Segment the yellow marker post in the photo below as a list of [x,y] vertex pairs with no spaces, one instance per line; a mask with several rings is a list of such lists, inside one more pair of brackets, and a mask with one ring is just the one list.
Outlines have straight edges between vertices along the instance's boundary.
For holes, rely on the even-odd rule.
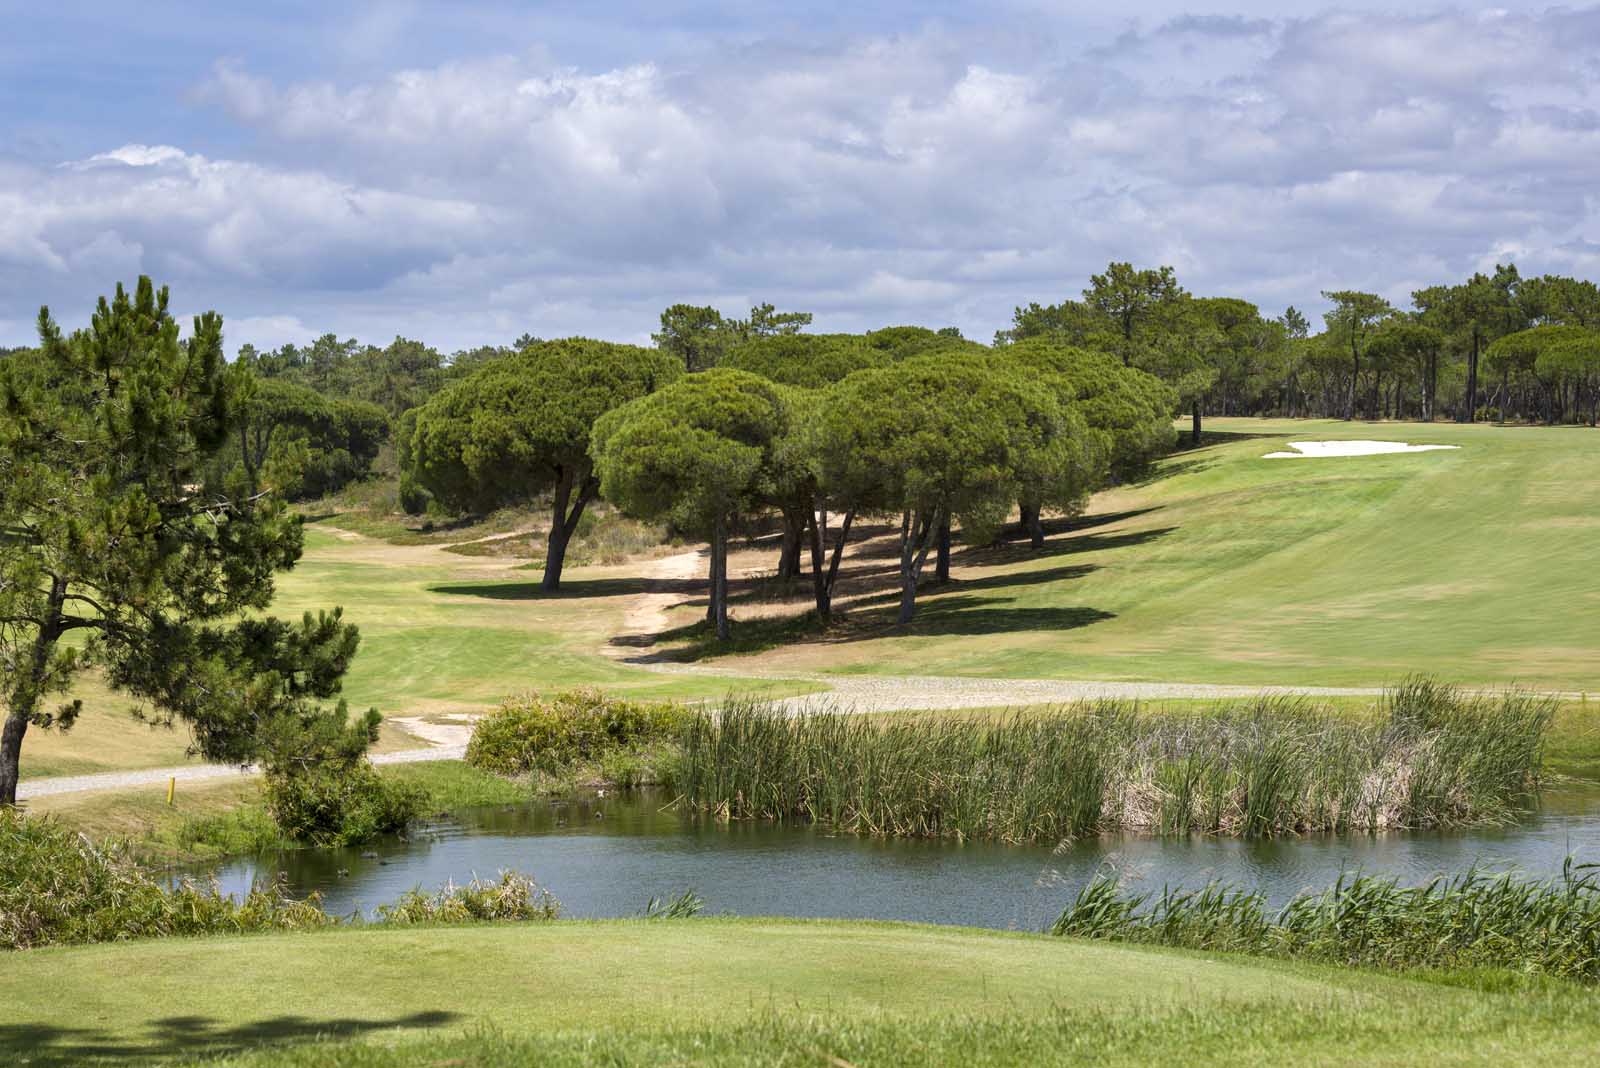
[[175,775],[169,778],[169,787],[167,793],[167,803],[170,807],[174,804],[175,788],[176,782]]

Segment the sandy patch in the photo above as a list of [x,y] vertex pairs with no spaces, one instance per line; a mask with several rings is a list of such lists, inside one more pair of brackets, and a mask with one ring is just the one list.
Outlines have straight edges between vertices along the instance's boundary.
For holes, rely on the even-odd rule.
[[1367,440],[1347,440],[1343,441],[1319,441],[1289,442],[1290,449],[1297,451],[1281,451],[1265,454],[1264,458],[1308,458],[1345,457],[1458,449],[1456,445],[1428,444],[1410,444],[1402,442]]

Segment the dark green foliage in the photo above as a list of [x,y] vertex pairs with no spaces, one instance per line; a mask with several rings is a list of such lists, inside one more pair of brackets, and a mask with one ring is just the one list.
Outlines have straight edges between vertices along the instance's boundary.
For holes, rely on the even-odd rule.
[[368,761],[344,764],[333,762],[317,766],[268,769],[263,787],[269,814],[285,836],[317,846],[346,846],[362,844],[383,834],[401,831],[422,814],[428,797],[421,787],[402,780],[382,776]]
[[286,379],[260,379],[236,371],[240,424],[227,445],[206,468],[206,482],[209,487],[223,488],[239,467],[252,493],[267,490],[288,501],[321,496],[371,474],[373,462],[389,432],[389,417],[382,408],[370,403],[329,398]]
[[506,775],[520,775],[534,771],[561,773],[576,764],[597,761],[616,751],[676,740],[684,723],[695,714],[681,706],[656,702],[634,702],[610,697],[596,689],[561,692],[544,699],[534,693],[510,699],[477,723],[465,757],[471,766]]
[[[287,345],[273,352],[261,353],[249,345],[241,349],[236,364],[265,379],[275,379],[309,388],[323,397],[374,404],[392,421],[405,411],[421,404],[455,376],[440,353],[423,343],[400,337],[384,348],[361,344],[354,339],[341,340],[329,333],[306,347]],[[470,355],[464,365],[474,362]]]
[[[131,296],[119,287],[113,300],[101,300],[88,328],[65,337],[47,310],[40,311],[40,350],[0,362],[0,663],[4,670],[5,727],[0,739],[0,805],[13,801],[23,736],[30,726],[69,725],[76,706],[48,709],[46,698],[65,689],[80,666],[102,665],[114,686],[151,702],[157,715],[182,717],[194,728],[197,752],[215,760],[252,758],[269,728],[277,732],[327,716],[343,722],[343,708],[323,709],[316,700],[332,696],[356,643],[356,632],[333,614],[299,628],[247,616],[271,603],[274,573],[292,566],[302,550],[300,525],[277,498],[257,494],[237,479],[222,487],[202,485],[205,468],[243,424],[249,377],[224,367],[219,315],[198,315],[186,341],[168,310],[168,295],[143,277]],[[87,639],[79,645],[62,640],[78,631]]]
[[1065,384],[1064,396],[1083,414],[1089,432],[1086,447],[1097,475],[1117,482],[1139,476],[1153,460],[1171,449],[1175,436],[1170,416],[1178,401],[1174,391],[1154,376],[1137,369],[1125,367],[1113,356],[1039,338],[1001,348],[1000,357],[1024,364],[1040,375],[1057,376]]
[[778,386],[749,372],[721,368],[687,376],[667,387],[606,414],[595,423],[592,441],[595,465],[605,497],[626,512],[640,519],[669,522],[675,530],[711,541],[711,613],[720,639],[728,638],[726,606],[726,558],[728,537],[741,515],[749,514],[776,495],[776,452],[788,429],[789,415]]
[[733,346],[719,365],[757,374],[777,383],[817,390],[838,381],[857,370],[886,365],[893,360],[889,353],[870,344],[867,339],[856,335],[782,334],[756,338]]
[[1464,696],[1428,681],[1396,688],[1379,718],[1365,719],[1299,702],[1266,700],[1205,712],[1154,712],[1114,701],[993,720],[922,716],[883,721],[842,713],[789,714],[754,700],[726,703],[716,716],[689,720],[678,787],[693,806],[737,817],[818,822],[856,833],[1054,843],[1110,831],[1247,836],[1447,826],[1504,819],[1524,808],[1538,781],[1543,736],[1553,713],[1552,703],[1513,693],[1495,699]]
[[1259,893],[1213,883],[1195,891],[1164,889],[1159,896],[1122,893],[1115,879],[1101,875],[1086,885],[1051,927],[1051,934],[1323,961],[1342,965],[1398,969],[1506,968],[1600,983],[1600,867],[1574,864],[1569,857],[1560,878],[1535,882],[1510,873],[1496,875],[1474,870],[1407,888],[1393,879],[1359,875],[1342,877],[1326,891],[1302,893],[1274,914]]
[[1082,416],[1061,405],[1058,394],[1035,376],[980,347],[979,353],[931,353],[886,367],[857,372],[827,391],[815,427],[820,483],[836,507],[858,512],[896,515],[901,519],[900,568],[902,624],[911,621],[924,561],[942,529],[955,518],[973,540],[998,530],[1015,501],[1074,483],[1082,460]]
[[681,373],[675,361],[665,352],[578,338],[536,343],[509,356],[491,360],[402,421],[403,497],[408,509],[426,503],[420,491],[449,508],[477,513],[551,493],[553,510],[545,562],[544,588],[558,589],[566,548],[585,510],[599,493],[600,483],[591,455],[591,429],[604,414],[674,381]]

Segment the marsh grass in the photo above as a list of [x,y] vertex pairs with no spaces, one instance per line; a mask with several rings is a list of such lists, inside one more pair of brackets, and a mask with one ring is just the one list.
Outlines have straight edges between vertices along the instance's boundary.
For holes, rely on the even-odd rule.
[[824,823],[848,832],[896,836],[977,838],[1053,844],[1111,831],[1246,836],[1454,826],[1508,820],[1527,805],[1538,786],[1543,739],[1555,709],[1552,702],[1513,691],[1493,697],[1469,695],[1429,680],[1411,680],[1391,690],[1373,715],[1357,716],[1297,699],[1267,698],[1200,711],[1151,711],[1133,703],[1106,701],[996,718],[902,717],[888,722],[831,710],[790,716],[771,702],[730,698],[716,713],[687,721],[676,785],[689,805],[725,818]]
[[1600,865],[1575,865],[1569,857],[1559,878],[1541,881],[1471,870],[1409,888],[1392,879],[1361,875],[1344,876],[1323,892],[1299,895],[1274,914],[1261,894],[1215,883],[1198,890],[1165,889],[1158,895],[1124,893],[1114,878],[1102,874],[1087,884],[1051,927],[1051,934],[1213,951],[1229,951],[1391,969],[1456,969],[1482,967],[1540,973],[1591,983],[1600,981]]

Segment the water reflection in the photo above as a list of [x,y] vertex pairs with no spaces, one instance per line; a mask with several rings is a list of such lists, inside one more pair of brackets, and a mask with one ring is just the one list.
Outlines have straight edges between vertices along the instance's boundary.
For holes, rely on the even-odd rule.
[[639,913],[649,897],[692,888],[706,899],[708,911],[752,915],[891,919],[1025,929],[1041,928],[1096,870],[1108,865],[1152,891],[1165,884],[1195,886],[1214,878],[1260,889],[1278,904],[1304,889],[1321,889],[1346,870],[1393,874],[1410,883],[1468,867],[1517,868],[1538,877],[1557,873],[1567,854],[1600,861],[1600,787],[1567,787],[1547,793],[1541,813],[1516,825],[1457,833],[1404,833],[1246,841],[1208,838],[1164,839],[1111,835],[1059,849],[836,836],[824,830],[690,819],[666,806],[668,798],[647,792],[465,811],[423,826],[407,840],[390,840],[364,850],[304,850],[229,862],[214,871],[226,891],[240,892],[254,879],[282,872],[295,894],[321,892],[331,912],[367,911],[418,885],[428,888],[512,868],[531,873],[562,901],[567,916],[602,917]]

